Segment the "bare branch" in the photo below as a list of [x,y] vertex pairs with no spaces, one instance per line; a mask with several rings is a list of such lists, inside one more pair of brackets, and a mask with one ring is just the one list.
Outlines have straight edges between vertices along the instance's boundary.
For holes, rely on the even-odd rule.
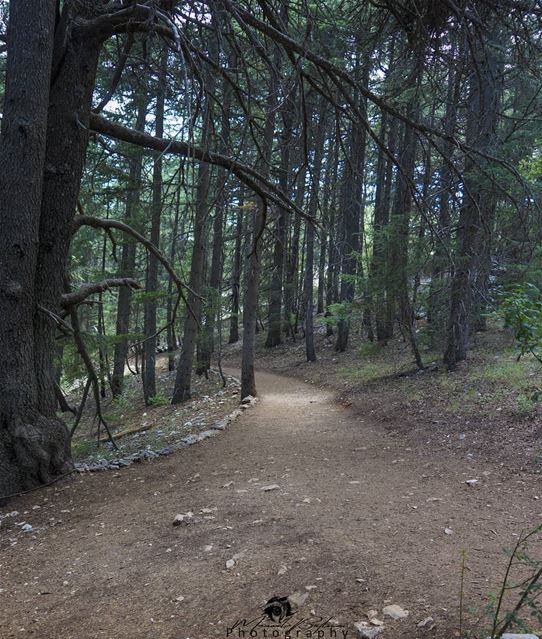
[[143,287],[133,278],[111,278],[95,283],[84,284],[78,291],[71,293],[64,294],[61,299],[61,306],[65,309],[78,305],[85,301],[89,297],[97,293],[101,293],[116,287],[121,287],[125,286],[134,289],[139,289]]

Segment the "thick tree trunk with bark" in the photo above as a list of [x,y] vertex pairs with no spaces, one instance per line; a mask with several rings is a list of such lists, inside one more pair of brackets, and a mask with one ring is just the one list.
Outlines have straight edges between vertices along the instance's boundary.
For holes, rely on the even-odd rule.
[[[243,336],[241,370],[241,398],[257,395],[254,366],[255,352],[255,342],[257,322],[259,282],[260,273],[261,245],[254,243],[251,254],[247,257],[247,263],[245,273],[245,289],[243,301]],[[253,215],[252,226],[254,239],[262,227],[264,202],[259,202],[256,210]]]
[[[66,270],[72,231],[72,221],[77,207],[80,184],[88,142],[90,109],[100,49],[103,42],[82,27],[78,27],[74,16],[68,16],[64,24],[74,20],[65,45],[59,45],[61,50],[55,50],[54,72],[49,101],[45,169],[40,224],[40,241],[36,279],[37,304],[56,314],[60,312],[60,299],[66,288]],[[53,415],[55,408],[54,389],[54,360],[55,326],[48,315],[38,314],[35,318],[35,329],[36,365],[39,372],[39,398],[40,410]],[[64,12],[71,12],[73,5],[64,5]],[[62,42],[60,35],[56,42]]]
[[[450,237],[451,215],[450,201],[453,193],[454,177],[452,162],[453,158],[454,147],[452,142],[446,141],[443,146],[442,155],[442,161],[439,173],[439,197],[437,235],[433,263],[433,267],[428,308],[428,319],[430,323],[433,339],[441,337],[444,333],[448,308],[448,297],[446,287],[448,283],[451,266],[450,251]],[[444,119],[444,130],[450,137],[454,137],[457,124],[457,106],[460,96],[462,74],[458,71],[449,73],[446,108]]]
[[[44,165],[56,4],[55,0],[42,0],[31,3],[24,0],[11,0],[4,110],[0,142],[0,250],[2,257],[0,276],[0,347],[2,354],[0,365],[0,497],[50,480],[71,469],[69,435],[66,428],[55,416],[54,367],[50,369],[53,396],[49,402],[40,402],[40,370],[37,364],[33,335],[35,316],[43,313],[37,304],[35,279],[38,260],[39,226]],[[52,340],[49,345],[53,356],[56,351]]]
[[[455,268],[451,289],[451,302],[447,330],[447,341],[443,362],[451,369],[466,358],[469,344],[473,306],[473,290],[478,278],[477,270],[480,266],[480,256],[487,255],[488,247],[483,248],[484,242],[490,244],[490,233],[495,207],[495,201],[491,187],[486,187],[487,176],[482,176],[472,157],[467,157],[465,165],[464,194],[459,223],[460,234],[459,249],[455,257]],[[498,28],[488,28],[477,33],[471,46],[471,73],[469,81],[466,140],[469,145],[485,153],[493,154],[497,139],[498,108],[501,94]]]

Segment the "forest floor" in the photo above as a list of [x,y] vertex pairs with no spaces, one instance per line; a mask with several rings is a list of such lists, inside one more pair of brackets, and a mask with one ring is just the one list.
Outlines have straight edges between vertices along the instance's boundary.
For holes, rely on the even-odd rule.
[[[514,545],[521,531],[542,521],[542,488],[536,466],[536,447],[529,437],[541,423],[536,414],[508,421],[515,408],[515,392],[500,399],[496,429],[515,428],[529,440],[525,447],[499,453],[499,443],[512,441],[510,433],[485,448],[481,443],[486,417],[473,418],[472,407],[463,398],[468,377],[484,366],[485,357],[447,382],[437,371],[405,378],[380,370],[381,364],[366,362],[379,370],[369,379],[353,379],[358,352],[336,355],[321,336],[319,363],[308,366],[295,348],[279,348],[261,356],[257,381],[262,399],[219,436],[165,457],[115,472],[85,475],[13,501],[4,510],[0,533],[0,636],[53,639],[122,638],[211,639],[215,637],[287,637],[285,629],[291,627],[290,637],[356,637],[353,623],[364,620],[372,609],[385,626],[381,639],[457,638],[462,551],[466,552],[464,607],[480,612],[500,583],[506,559],[502,548]],[[264,605],[272,597],[292,596],[299,606],[278,635],[264,626]],[[410,611],[406,618],[395,621],[381,612],[390,603]],[[412,397],[406,391],[415,378],[419,396]],[[25,520],[34,530],[26,534],[16,525]],[[172,526],[177,513],[186,515],[180,526]],[[447,384],[450,407],[440,395]],[[233,363],[237,352],[233,347],[227,355]],[[400,374],[406,362],[396,364]]]

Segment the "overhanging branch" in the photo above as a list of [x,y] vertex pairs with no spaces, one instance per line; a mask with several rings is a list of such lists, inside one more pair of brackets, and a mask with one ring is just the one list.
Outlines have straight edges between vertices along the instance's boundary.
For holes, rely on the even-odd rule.
[[179,155],[222,167],[232,172],[243,183],[250,188],[263,199],[271,202],[283,209],[292,211],[310,223],[318,226],[316,220],[311,216],[305,213],[270,181],[253,168],[243,164],[227,156],[191,145],[181,141],[158,138],[148,134],[140,132],[110,121],[96,114],[90,114],[89,129],[106,136],[167,154],[175,154]]

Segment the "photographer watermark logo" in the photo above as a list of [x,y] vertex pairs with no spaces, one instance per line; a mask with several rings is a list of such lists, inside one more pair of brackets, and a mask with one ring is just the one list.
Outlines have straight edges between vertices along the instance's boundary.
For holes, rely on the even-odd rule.
[[288,597],[280,597],[274,596],[266,602],[263,608],[263,613],[252,619],[243,618],[236,621],[226,628],[226,637],[242,639],[347,639],[350,635],[349,629],[334,622],[331,616],[327,617],[314,615],[303,617],[293,606]]
[[287,597],[272,597],[266,604],[264,608],[264,612],[272,622],[279,623],[293,614],[291,605]]

